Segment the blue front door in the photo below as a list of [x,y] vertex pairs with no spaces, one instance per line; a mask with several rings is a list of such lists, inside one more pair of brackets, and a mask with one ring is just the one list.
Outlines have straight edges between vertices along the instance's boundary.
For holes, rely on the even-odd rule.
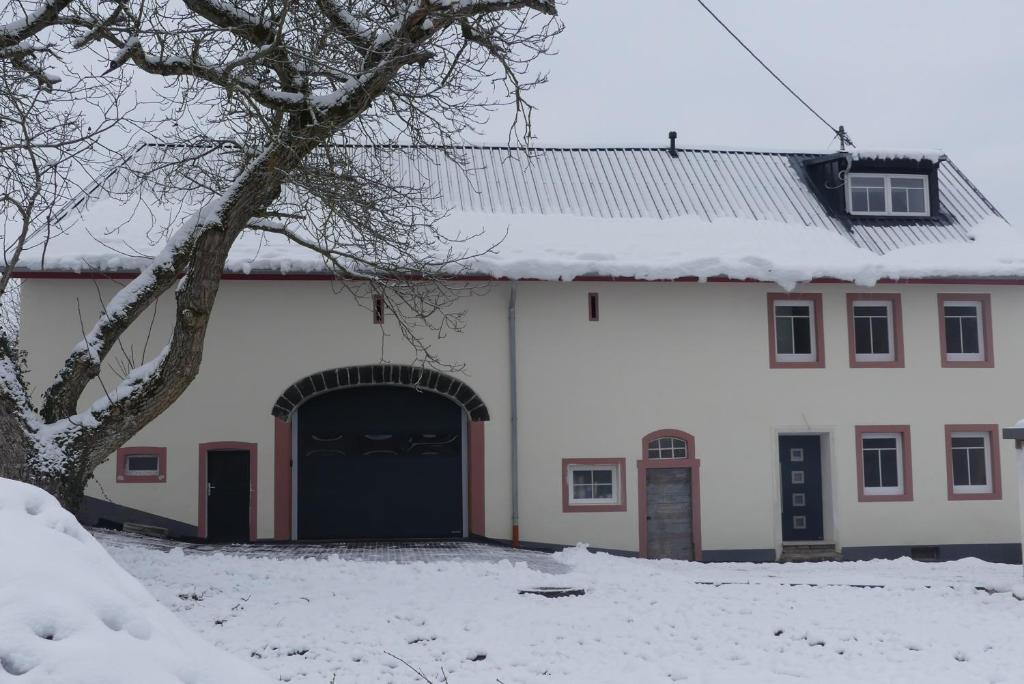
[[819,436],[780,436],[779,444],[782,508],[782,529],[783,541],[819,541],[823,539],[823,519],[821,442]]

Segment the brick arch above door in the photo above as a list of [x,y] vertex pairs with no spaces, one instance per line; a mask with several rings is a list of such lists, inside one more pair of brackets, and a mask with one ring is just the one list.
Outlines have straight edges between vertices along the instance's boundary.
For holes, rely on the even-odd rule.
[[327,392],[353,387],[375,385],[398,385],[411,387],[443,395],[462,406],[472,422],[488,421],[490,417],[487,407],[480,396],[465,383],[447,374],[417,366],[393,364],[378,364],[339,368],[321,371],[300,379],[284,391],[275,402],[271,412],[275,418],[288,422],[296,408],[308,399]]

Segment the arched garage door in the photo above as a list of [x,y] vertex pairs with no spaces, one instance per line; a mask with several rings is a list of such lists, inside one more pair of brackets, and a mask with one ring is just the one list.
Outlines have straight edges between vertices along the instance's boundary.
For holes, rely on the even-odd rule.
[[462,537],[464,530],[464,472],[462,450],[463,408],[441,395],[401,386],[372,386],[338,390],[312,398],[297,410],[296,536],[301,539],[389,539]]

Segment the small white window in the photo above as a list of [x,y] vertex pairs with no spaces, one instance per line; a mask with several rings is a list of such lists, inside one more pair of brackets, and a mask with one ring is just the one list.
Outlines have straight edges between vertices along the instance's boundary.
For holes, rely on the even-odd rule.
[[806,504],[805,493],[792,493],[792,507],[804,507]]
[[947,301],[943,305],[945,345],[947,359],[951,361],[983,361],[985,344],[982,322],[983,309],[980,301]]
[[688,452],[687,443],[684,439],[677,437],[660,437],[648,442],[647,451],[647,455],[649,459],[684,459],[688,457]]
[[569,483],[569,504],[574,505],[613,505],[619,503],[620,497],[619,468],[615,465],[572,465],[568,467]]
[[122,477],[152,477],[160,474],[160,454],[130,454],[125,457],[124,472],[121,473]]
[[125,457],[125,475],[130,476],[153,476],[159,474],[159,455],[155,454],[132,454]]
[[853,302],[854,347],[856,360],[862,362],[886,362],[895,360],[895,350],[892,301],[862,300]]
[[804,452],[802,448],[791,448],[790,453],[790,462],[804,462]]
[[954,494],[987,494],[993,492],[992,463],[989,432],[953,432],[951,436],[951,450],[953,489]]
[[862,434],[861,456],[863,460],[864,494],[871,496],[883,496],[900,495],[904,494],[903,454],[902,434]]
[[810,300],[800,300],[786,299],[774,301],[776,359],[780,362],[813,362],[817,360],[817,353],[814,302]]
[[927,175],[848,173],[846,183],[848,212],[853,215],[896,216],[930,216],[929,180]]
[[793,529],[798,530],[802,530],[806,529],[807,525],[806,520],[806,516],[801,515],[797,515],[792,517],[793,525]]
[[792,470],[791,473],[791,484],[804,484],[805,480],[805,476],[804,471],[800,470]]

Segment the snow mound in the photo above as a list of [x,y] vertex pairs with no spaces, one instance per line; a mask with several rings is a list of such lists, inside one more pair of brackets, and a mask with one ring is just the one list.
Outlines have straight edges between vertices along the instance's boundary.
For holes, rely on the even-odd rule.
[[259,683],[271,680],[248,664],[220,651],[200,638],[155,600],[141,584],[118,565],[99,544],[52,496],[33,486],[0,478],[0,681],[24,684],[208,684],[231,682]]

